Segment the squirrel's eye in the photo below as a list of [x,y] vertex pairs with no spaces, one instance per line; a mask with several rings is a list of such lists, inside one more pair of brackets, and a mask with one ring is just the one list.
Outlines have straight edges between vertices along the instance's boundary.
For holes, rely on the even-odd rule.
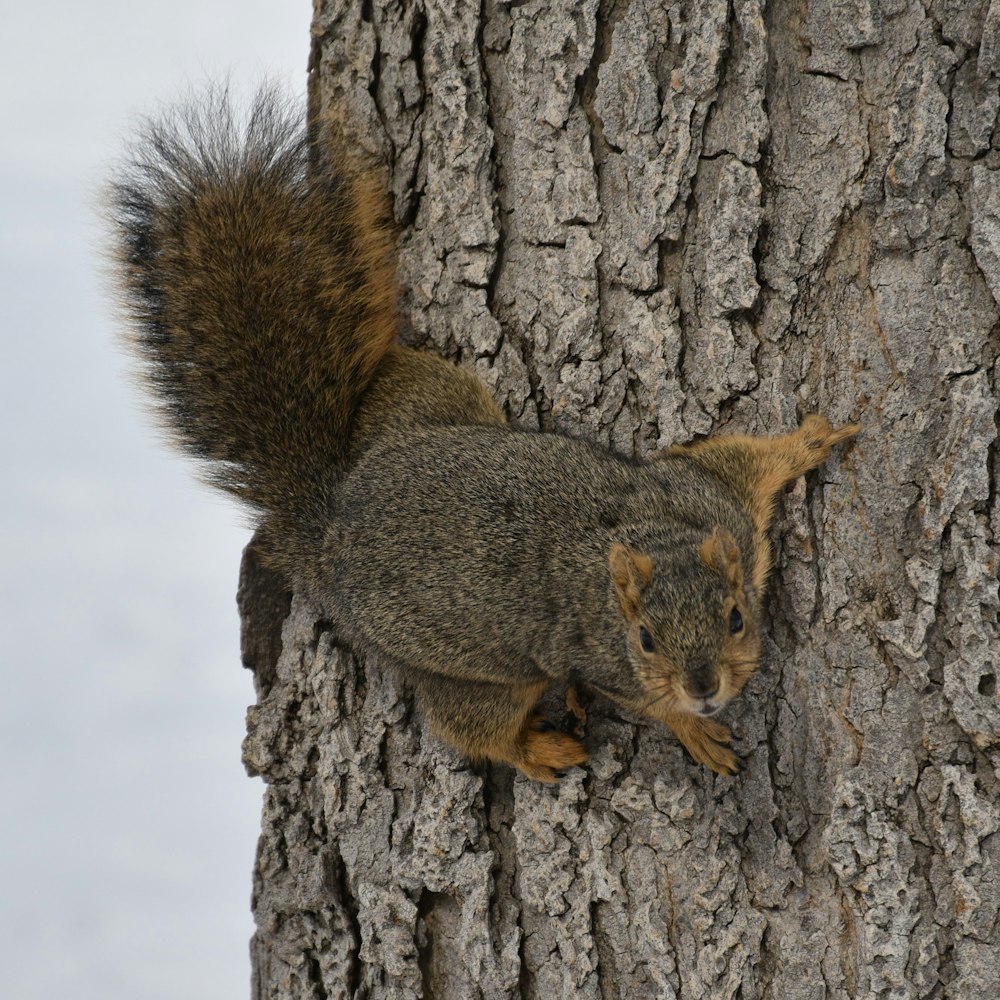
[[651,635],[647,629],[643,626],[640,626],[639,633],[640,643],[644,652],[651,653],[655,651],[655,644]]
[[729,629],[731,634],[737,634],[743,630],[744,625],[742,616],[738,609],[734,607],[731,612],[729,618]]

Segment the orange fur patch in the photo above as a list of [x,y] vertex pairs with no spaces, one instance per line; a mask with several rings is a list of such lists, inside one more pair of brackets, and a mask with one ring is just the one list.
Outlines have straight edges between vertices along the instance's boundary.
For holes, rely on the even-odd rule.
[[676,713],[665,722],[674,732],[696,762],[703,764],[719,774],[730,775],[739,770],[739,760],[735,753],[723,744],[729,744],[731,737],[730,730],[724,725],[711,719],[689,714]]
[[523,731],[520,752],[516,761],[516,766],[531,778],[545,782],[553,782],[558,780],[555,772],[563,771],[583,763],[588,759],[588,755],[581,742],[568,734],[559,731],[539,732],[536,727],[540,720],[536,717],[528,722]]

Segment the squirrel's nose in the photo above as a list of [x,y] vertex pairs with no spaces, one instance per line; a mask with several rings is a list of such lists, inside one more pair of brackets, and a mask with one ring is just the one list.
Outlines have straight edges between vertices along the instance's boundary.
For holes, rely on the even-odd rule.
[[685,685],[689,694],[695,698],[711,698],[719,689],[719,681],[715,670],[710,666],[702,666],[689,670]]

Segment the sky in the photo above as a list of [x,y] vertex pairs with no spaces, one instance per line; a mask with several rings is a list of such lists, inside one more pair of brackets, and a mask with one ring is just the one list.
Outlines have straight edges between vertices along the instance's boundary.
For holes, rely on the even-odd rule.
[[191,465],[164,446],[129,375],[100,248],[107,243],[100,192],[137,119],[222,76],[248,95],[265,76],[304,96],[311,7],[309,0],[175,0],[170,5],[54,0],[45,4],[6,4],[0,102],[0,626],[0,996],[25,1000],[223,1000],[249,997],[250,891],[263,785],[247,777],[239,758],[246,708],[254,699],[251,676],[240,666],[235,593],[241,548],[249,536],[248,520],[236,507],[196,482]]

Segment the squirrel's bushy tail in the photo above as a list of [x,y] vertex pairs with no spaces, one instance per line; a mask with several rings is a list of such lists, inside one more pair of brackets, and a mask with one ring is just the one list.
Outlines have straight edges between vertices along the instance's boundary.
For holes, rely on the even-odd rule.
[[207,478],[263,513],[316,525],[323,523],[324,487],[345,452],[352,411],[398,331],[394,229],[387,199],[377,176],[329,141],[313,140],[304,118],[273,90],[260,93],[240,120],[227,93],[220,89],[160,120],[148,122],[111,191],[118,277],[135,331],[135,345],[168,426],[186,450],[207,463]]

